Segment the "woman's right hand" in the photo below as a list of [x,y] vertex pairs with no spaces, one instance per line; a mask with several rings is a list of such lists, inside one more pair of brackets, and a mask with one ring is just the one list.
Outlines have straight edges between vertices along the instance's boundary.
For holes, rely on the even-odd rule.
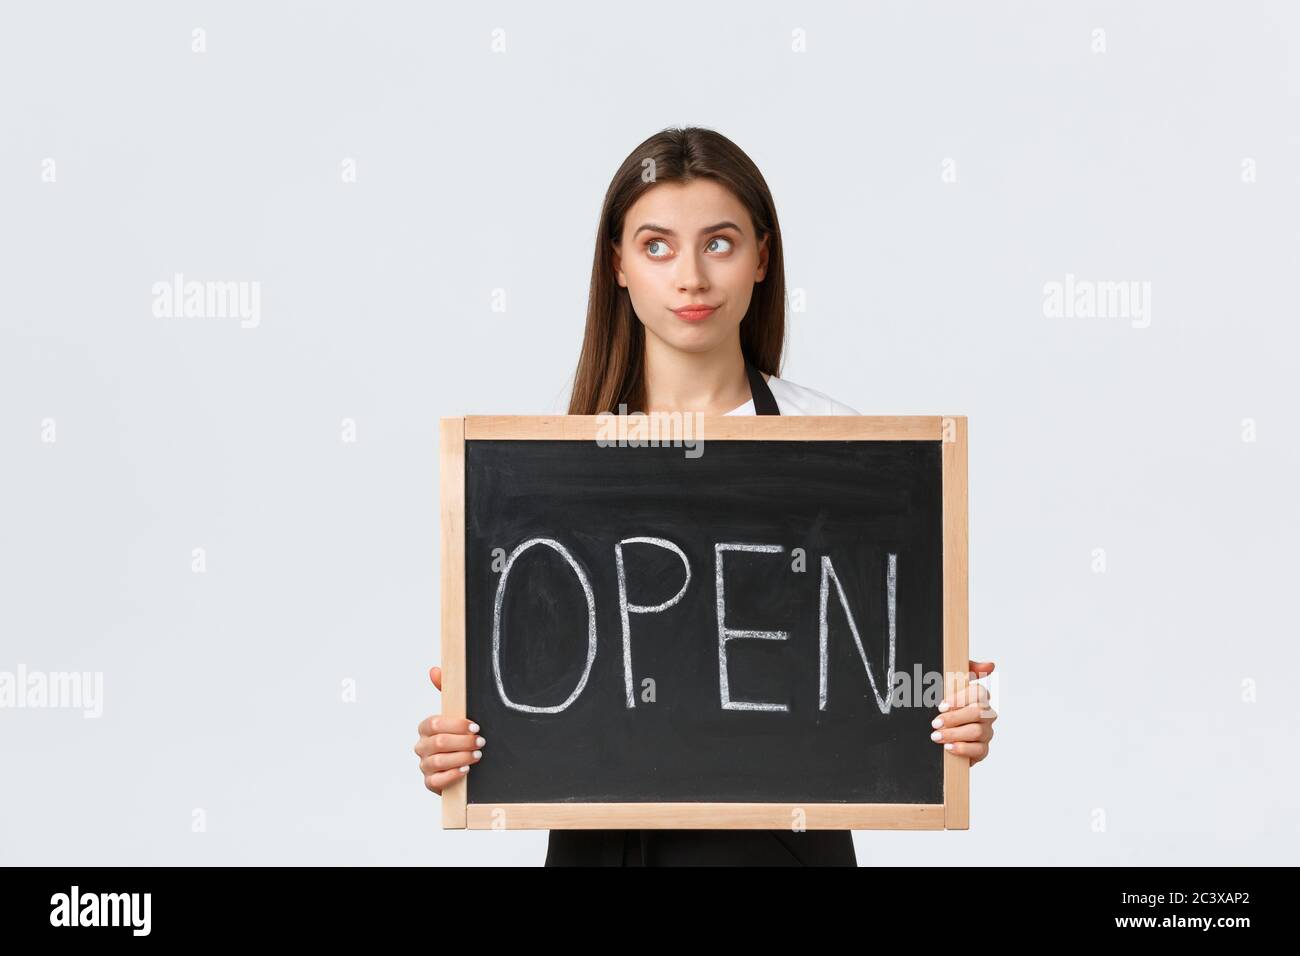
[[[414,749],[419,759],[419,767],[424,777],[426,788],[440,795],[444,787],[459,779],[468,771],[470,766],[481,759],[485,738],[478,736],[479,726],[467,719],[445,717],[435,713],[418,724],[419,737]],[[435,665],[429,672],[430,680],[441,693],[441,669]]]

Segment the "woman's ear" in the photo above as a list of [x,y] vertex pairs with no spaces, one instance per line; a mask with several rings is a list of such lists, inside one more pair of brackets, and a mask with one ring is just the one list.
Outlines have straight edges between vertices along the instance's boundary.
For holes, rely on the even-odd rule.
[[755,279],[755,283],[760,282],[764,279],[767,269],[769,254],[768,244],[769,234],[765,234],[762,238],[759,245],[759,263]]
[[621,269],[621,252],[619,242],[613,244],[613,267],[618,285],[622,287],[627,287],[626,279]]

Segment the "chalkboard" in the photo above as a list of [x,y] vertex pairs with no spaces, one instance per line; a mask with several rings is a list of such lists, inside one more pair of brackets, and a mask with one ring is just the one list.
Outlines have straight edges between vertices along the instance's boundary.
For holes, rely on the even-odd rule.
[[[444,563],[451,553],[455,580],[444,574],[444,714],[453,703],[483,727],[490,744],[453,796],[449,826],[789,826],[793,810],[817,817],[809,826],[934,828],[964,824],[966,780],[957,794],[945,792],[946,775],[966,763],[929,740],[930,724],[956,657],[965,676],[965,419],[841,417],[707,419],[700,454],[686,454],[681,445],[618,445],[595,440],[592,415],[554,418],[474,417],[444,421],[443,476]],[[959,590],[961,635],[944,632],[953,623],[945,596],[945,570]]]

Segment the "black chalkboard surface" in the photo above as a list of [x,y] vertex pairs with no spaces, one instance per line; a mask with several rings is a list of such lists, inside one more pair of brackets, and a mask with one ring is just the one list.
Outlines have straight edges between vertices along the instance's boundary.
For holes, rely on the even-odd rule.
[[[490,744],[463,783],[468,807],[659,805],[686,812],[694,805],[719,804],[914,806],[943,811],[946,753],[928,738],[945,671],[944,457],[942,436],[886,440],[745,438],[707,441],[697,458],[676,447],[609,447],[588,439],[469,438],[463,441],[463,711],[482,726]],[[608,818],[570,816],[544,825],[619,826]],[[822,420],[786,419],[776,435]],[[663,825],[683,826],[681,811]]]

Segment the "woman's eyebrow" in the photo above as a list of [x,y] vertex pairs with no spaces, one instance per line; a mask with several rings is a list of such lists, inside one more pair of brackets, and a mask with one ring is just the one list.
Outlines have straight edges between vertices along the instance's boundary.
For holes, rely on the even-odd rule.
[[[641,231],[648,230],[663,233],[672,236],[676,236],[676,232],[663,226],[651,223],[647,223],[639,227],[634,233],[634,239]],[[705,233],[717,231],[726,228],[731,228],[739,232],[742,230],[734,222],[728,221],[723,221],[701,229],[699,233]]]

